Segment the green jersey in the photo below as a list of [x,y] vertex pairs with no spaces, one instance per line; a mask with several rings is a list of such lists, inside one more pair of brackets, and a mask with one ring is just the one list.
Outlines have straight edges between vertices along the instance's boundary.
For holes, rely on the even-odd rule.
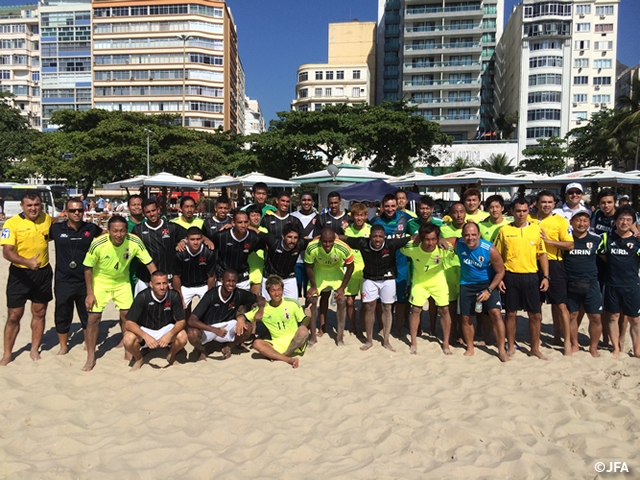
[[481,238],[492,243],[494,243],[499,231],[503,226],[507,225],[511,222],[503,217],[503,221],[499,223],[492,223],[490,219],[488,219],[480,223],[479,226]]
[[452,257],[456,256],[453,248],[445,250],[438,246],[431,252],[427,252],[422,249],[420,244],[416,245],[410,243],[406,246],[401,248],[401,252],[408,257],[412,259],[412,282],[416,284],[430,284],[436,282],[447,282],[444,274],[444,265],[445,261],[450,261]]
[[[371,226],[365,223],[361,229],[359,230],[354,227],[354,224],[349,225],[345,230],[344,233],[345,236],[355,238],[366,238],[370,237]],[[364,261],[360,251],[356,249],[352,249],[354,260],[354,272],[358,271],[362,271],[364,268]]]
[[[305,316],[303,308],[294,300],[283,298],[280,304],[276,307],[272,306],[269,301],[265,306],[262,322],[269,332],[273,341],[275,341],[279,338],[285,336],[289,336],[296,333],[300,323],[304,320]],[[245,315],[247,320],[252,322],[258,309],[257,307]]]
[[204,221],[200,218],[196,217],[192,217],[191,221],[187,222],[185,218],[181,214],[179,217],[171,220],[171,222],[176,224],[187,230],[191,227],[197,227],[202,230],[204,226]]
[[[419,218],[415,218],[408,222],[408,232],[410,236],[415,235],[424,222]],[[442,226],[444,222],[441,220],[430,216],[429,222],[437,226]]]

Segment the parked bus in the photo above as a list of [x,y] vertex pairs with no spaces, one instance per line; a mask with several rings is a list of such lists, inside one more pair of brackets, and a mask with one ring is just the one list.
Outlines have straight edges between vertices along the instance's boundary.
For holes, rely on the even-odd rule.
[[40,196],[43,206],[42,210],[53,217],[59,217],[64,210],[66,201],[68,198],[68,192],[67,188],[61,185],[38,185],[11,183],[0,183],[0,207],[6,218],[19,214],[22,211],[20,205],[21,197],[25,191],[36,191]]

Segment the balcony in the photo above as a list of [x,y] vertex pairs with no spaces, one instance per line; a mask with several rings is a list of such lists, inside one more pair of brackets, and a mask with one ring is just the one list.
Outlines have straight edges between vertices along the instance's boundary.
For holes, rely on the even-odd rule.
[[415,91],[447,89],[459,88],[465,85],[477,85],[479,86],[472,89],[479,89],[480,80],[476,79],[461,79],[457,80],[412,80],[403,82],[404,87],[404,91],[408,92]]
[[477,61],[460,61],[438,62],[430,62],[424,61],[422,62],[413,62],[404,64],[404,71],[410,71],[411,74],[426,73],[433,71],[435,69],[446,71],[480,71],[482,67],[481,62]]
[[427,7],[423,6],[407,7],[405,11],[405,17],[408,19],[436,18],[446,18],[454,16],[458,17],[462,15],[470,17],[483,17],[483,8],[479,5],[475,5],[473,6],[439,7]]
[[429,96],[415,95],[409,100],[412,104],[429,105],[436,105],[443,104],[447,107],[465,106],[466,107],[475,105],[480,106],[480,96],[466,97],[467,96],[459,97],[449,97],[433,98]]
[[459,114],[455,115],[438,115],[432,116],[431,120],[439,122],[443,125],[464,124],[474,124],[478,122],[480,118],[480,116],[476,114]]
[[405,45],[404,52],[405,50],[405,55],[422,54],[426,51],[439,50],[446,50],[446,54],[450,54],[460,52],[470,53],[475,52],[481,52],[482,48],[482,44],[479,42],[452,42],[454,43],[432,44],[428,43],[415,45]]
[[442,35],[442,32],[450,32],[455,33],[460,32],[471,33],[476,32],[480,33],[483,29],[482,24],[478,23],[476,24],[446,25],[426,26],[411,26],[405,27],[405,38],[423,37],[432,35],[435,36]]

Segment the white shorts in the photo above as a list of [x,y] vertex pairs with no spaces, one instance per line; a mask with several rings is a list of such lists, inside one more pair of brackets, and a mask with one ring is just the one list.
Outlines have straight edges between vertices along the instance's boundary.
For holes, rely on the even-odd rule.
[[383,304],[392,304],[397,301],[396,290],[396,281],[393,279],[390,280],[376,281],[365,279],[362,286],[362,302],[366,303],[375,301],[380,299]]
[[150,284],[139,279],[138,279],[134,289],[134,297],[136,296],[142,291],[148,288]]
[[[248,278],[247,280],[240,282],[237,283],[236,288],[242,289],[246,291],[250,291],[250,282]],[[216,283],[216,286],[221,286],[222,282],[218,280]]]
[[172,331],[175,325],[173,324],[169,324],[164,327],[158,330],[154,330],[140,325],[140,329],[152,337],[157,341],[168,332]]
[[[297,281],[295,277],[291,278],[283,279],[284,284],[283,297],[289,299],[298,300],[298,294]],[[262,283],[262,296],[268,301],[270,301],[270,297],[266,289],[266,278],[263,278]]]
[[184,302],[186,306],[189,306],[193,298],[197,296],[200,300],[208,290],[208,285],[207,284],[197,287],[181,287]]
[[225,337],[220,337],[212,332],[204,330],[202,332],[204,338],[201,342],[203,345],[212,341],[215,341],[219,343],[225,343],[234,342],[236,335],[236,328],[237,320],[232,320],[232,321],[220,323],[211,326],[218,328],[223,328],[227,330]]

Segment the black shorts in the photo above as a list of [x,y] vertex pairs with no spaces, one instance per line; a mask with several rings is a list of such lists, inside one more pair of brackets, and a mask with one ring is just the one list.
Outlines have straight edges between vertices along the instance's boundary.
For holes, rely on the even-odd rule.
[[[552,305],[567,304],[567,280],[563,262],[550,260],[549,262],[549,275],[551,279],[549,282],[549,289],[545,292],[540,292],[540,302],[543,303],[545,302]],[[539,270],[538,274],[540,283],[543,278],[543,272]]]
[[55,324],[57,333],[63,334],[68,333],[73,319],[75,306],[83,329],[87,329],[88,315],[85,304],[86,295],[87,295],[85,282],[60,282],[56,281],[54,286],[55,298]]
[[[484,290],[488,287],[490,282],[486,282],[481,284],[461,284],[458,299],[458,307],[460,315],[467,316],[472,316],[476,315],[475,309],[475,305],[478,293]],[[487,312],[492,309],[501,309],[502,307],[499,291],[497,289],[492,292],[490,297],[487,301],[483,302],[483,312]]]
[[537,273],[518,273],[506,272],[504,280],[506,291],[504,297],[504,307],[507,312],[513,312],[521,310],[531,313],[541,313],[539,289],[540,283]]
[[622,312],[622,314],[631,317],[640,317],[640,285],[635,285],[624,287],[605,286],[603,290],[603,307],[605,311],[614,314],[618,314]]
[[598,281],[594,279],[591,284],[591,286],[587,294],[573,293],[567,289],[567,307],[569,312],[578,312],[582,305],[586,314],[601,314],[603,309],[602,307],[603,301],[600,285]]
[[25,268],[21,268],[11,265],[9,269],[9,276],[6,289],[7,303],[7,308],[17,308],[24,307],[28,299],[33,303],[42,304],[46,304],[52,300],[52,285],[53,273],[50,264],[35,271]]

